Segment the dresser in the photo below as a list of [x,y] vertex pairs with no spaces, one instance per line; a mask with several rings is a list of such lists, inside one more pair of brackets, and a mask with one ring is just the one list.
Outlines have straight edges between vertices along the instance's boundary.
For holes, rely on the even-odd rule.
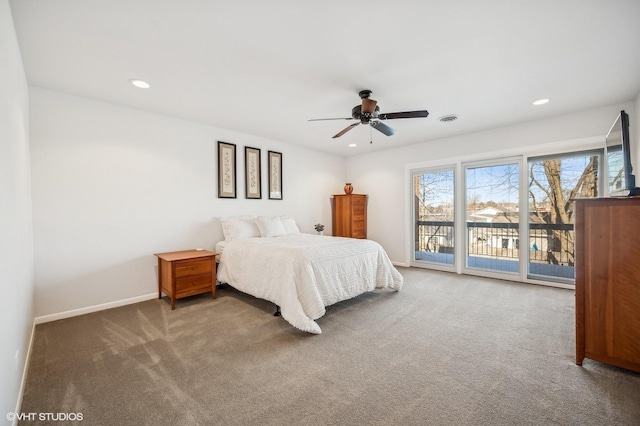
[[207,292],[211,292],[213,297],[216,298],[216,268],[215,259],[216,253],[204,250],[188,250],[154,254],[158,259],[158,285],[159,299],[163,292],[171,298],[171,310],[175,309],[175,300],[182,298]]
[[576,347],[576,364],[581,365],[585,357],[591,359],[635,371],[640,373],[640,197],[628,198],[610,198],[580,199],[575,201],[575,247]]
[[367,239],[367,195],[359,194],[340,194],[333,196],[333,235],[336,236]]

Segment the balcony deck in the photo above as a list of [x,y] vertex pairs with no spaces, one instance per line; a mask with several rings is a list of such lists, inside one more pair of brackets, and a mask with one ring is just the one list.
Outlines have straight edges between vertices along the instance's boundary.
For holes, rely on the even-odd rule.
[[[467,222],[467,252],[465,256],[466,267],[514,274],[518,273],[520,243],[518,223],[501,223]],[[529,225],[529,241],[527,248],[529,252],[528,273],[532,278],[570,280],[574,279],[575,271],[569,253],[563,252],[562,247],[572,247],[568,242],[573,242],[573,225],[533,224]],[[453,222],[441,221],[419,221],[418,225],[417,248],[414,259],[443,265],[454,265],[453,242]]]
[[[491,258],[475,256],[467,256],[467,266],[473,268],[518,274],[518,261],[498,258]],[[547,278],[548,277],[554,277],[566,279],[574,279],[575,275],[574,266],[557,265],[545,263],[529,263],[529,274]],[[415,251],[415,260],[445,265],[454,265],[454,255],[449,253],[438,253]]]

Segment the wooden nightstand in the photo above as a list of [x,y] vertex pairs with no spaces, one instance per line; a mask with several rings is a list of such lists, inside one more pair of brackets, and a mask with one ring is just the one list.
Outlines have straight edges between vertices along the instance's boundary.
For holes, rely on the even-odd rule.
[[163,292],[171,298],[171,310],[176,309],[174,300],[211,291],[213,299],[216,295],[216,266],[215,259],[216,253],[204,250],[188,250],[154,254],[158,257],[158,283],[159,299]]

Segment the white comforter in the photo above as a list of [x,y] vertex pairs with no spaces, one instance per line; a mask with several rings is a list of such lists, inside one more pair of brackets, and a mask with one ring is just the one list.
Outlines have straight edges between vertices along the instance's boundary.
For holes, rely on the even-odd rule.
[[218,280],[231,285],[241,291],[272,302],[280,306],[282,317],[295,327],[307,332],[321,334],[321,329],[314,320],[323,316],[327,306],[377,288],[400,290],[404,279],[392,264],[383,248],[375,241],[304,234],[294,234],[270,238],[251,238],[228,241],[221,256],[217,274]]

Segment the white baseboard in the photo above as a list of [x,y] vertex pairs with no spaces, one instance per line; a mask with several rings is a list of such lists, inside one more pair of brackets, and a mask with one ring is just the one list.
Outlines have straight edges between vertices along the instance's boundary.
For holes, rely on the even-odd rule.
[[34,321],[34,325],[72,317],[108,309],[141,302],[153,299],[158,297],[158,293],[154,291],[154,293],[143,295],[121,300],[86,307],[43,316],[35,317]]
[[[22,374],[22,378],[16,405],[15,413],[20,413],[24,390],[26,383],[29,364],[35,337],[35,328],[37,324],[49,322],[81,315],[131,304],[145,301],[157,298],[158,292],[154,293],[97,305],[77,309],[43,316],[35,317],[33,321],[29,345],[27,350],[25,362]],[[19,419],[15,419],[12,423],[13,426],[17,426]]]
[[395,266],[405,267],[409,267],[410,265],[404,262],[400,262],[392,261],[392,264]]

